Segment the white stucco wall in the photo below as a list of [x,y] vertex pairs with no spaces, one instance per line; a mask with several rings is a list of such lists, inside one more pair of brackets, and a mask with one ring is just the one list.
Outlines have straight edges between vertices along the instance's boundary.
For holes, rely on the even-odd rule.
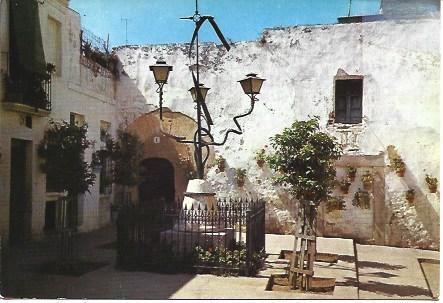
[[[387,145],[395,145],[407,166],[407,173],[402,186],[391,190],[401,193],[409,187],[428,193],[424,178],[426,173],[439,176],[439,71],[440,67],[439,42],[440,21],[435,18],[389,20],[365,23],[307,26],[265,30],[261,40],[235,43],[229,53],[220,46],[206,44],[201,46],[201,82],[210,88],[206,101],[214,121],[213,132],[217,141],[221,140],[225,129],[235,126],[231,118],[247,110],[249,101],[236,81],[242,79],[248,72],[255,72],[266,79],[253,114],[240,122],[245,131],[243,136],[230,136],[226,145],[215,150],[226,158],[229,169],[226,176],[216,173],[215,168],[209,168],[208,176],[216,190],[228,192],[232,194],[249,192],[270,198],[277,204],[286,204],[276,209],[289,215],[288,206],[268,177],[272,173],[259,170],[253,159],[255,151],[269,143],[269,137],[279,132],[297,119],[306,119],[310,115],[318,115],[325,127],[328,115],[334,108],[334,77],[339,69],[343,69],[346,73],[363,76],[363,124],[354,127],[347,142],[354,141],[360,155],[376,155],[386,150]],[[147,104],[156,105],[158,98],[152,74],[148,67],[160,57],[175,68],[165,88],[165,106],[195,117],[193,105],[187,90],[192,86],[186,45],[149,45],[120,48],[118,53],[126,72],[143,95]],[[236,189],[232,168],[247,168],[249,181],[243,189]],[[329,128],[344,144],[346,140],[342,132]]]
[[[119,122],[117,118],[118,110],[116,98],[116,81],[93,73],[90,69],[80,64],[80,15],[67,7],[67,1],[48,0],[40,7],[40,20],[45,52],[49,52],[48,47],[52,44],[48,35],[48,16],[61,24],[62,53],[61,66],[56,66],[57,70],[61,71],[61,75],[53,75],[52,82],[52,109],[48,117],[41,117],[33,116],[33,129],[25,128],[24,123],[25,114],[6,110],[1,106],[0,111],[0,152],[2,156],[0,160],[0,233],[7,236],[9,228],[10,170],[10,143],[12,138],[31,140],[33,145],[32,166],[32,238],[39,238],[43,233],[46,201],[54,199],[54,195],[46,194],[46,179],[39,167],[40,160],[36,151],[39,143],[43,137],[45,128],[49,119],[69,121],[71,112],[83,115],[88,126],[88,139],[96,141],[95,148],[100,149],[100,120],[111,122],[111,133],[114,134]],[[99,196],[99,174],[97,174],[96,184],[90,188],[90,192],[80,196],[80,214],[83,218],[83,224],[79,227],[79,231],[87,231],[95,229],[110,221],[110,214],[99,213],[110,209],[111,196]],[[5,18],[7,11],[3,9],[4,0],[0,12],[1,16],[0,39],[1,49],[9,50],[8,45],[3,43],[8,41],[8,24]],[[5,95],[5,83],[0,80],[0,95],[2,102]],[[85,161],[90,162],[93,149],[88,149],[85,155]],[[6,70],[2,64],[2,77],[6,76]]]

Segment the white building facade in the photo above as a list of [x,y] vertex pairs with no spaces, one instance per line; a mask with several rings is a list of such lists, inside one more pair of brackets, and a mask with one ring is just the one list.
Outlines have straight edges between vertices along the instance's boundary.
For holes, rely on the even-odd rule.
[[[0,233],[4,239],[13,238],[17,240],[37,239],[48,233],[55,232],[60,208],[56,202],[61,193],[52,192],[46,181],[46,176],[40,169],[41,160],[37,154],[37,147],[42,139],[49,120],[74,122],[88,125],[88,139],[95,141],[94,147],[87,150],[84,160],[90,162],[93,151],[99,149],[101,144],[100,135],[101,129],[113,134],[118,125],[117,116],[116,86],[118,81],[110,72],[87,59],[81,52],[81,27],[79,14],[69,8],[69,0],[47,0],[37,4],[45,62],[54,64],[56,69],[44,92],[50,92],[50,103],[37,104],[31,98],[15,99],[8,85],[8,80],[11,76],[13,49],[10,42],[15,34],[10,25],[11,5],[21,6],[25,1],[4,0],[0,1],[0,26],[1,70],[0,93],[1,100],[0,115]],[[78,196],[78,230],[82,232],[93,230],[110,222],[110,209],[112,198],[112,190],[100,188],[100,174],[98,171],[96,182],[90,191]]]

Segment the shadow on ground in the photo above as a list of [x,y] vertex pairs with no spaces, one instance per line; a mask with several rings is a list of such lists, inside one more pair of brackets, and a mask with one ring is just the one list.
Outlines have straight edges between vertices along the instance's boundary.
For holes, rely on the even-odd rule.
[[81,271],[75,274],[54,271],[48,264],[53,264],[57,258],[58,249],[56,237],[50,237],[43,240],[9,248],[4,260],[2,269],[4,274],[2,296],[9,298],[27,298],[50,299],[62,298],[77,299],[167,299],[196,276],[188,274],[177,274],[173,275],[153,273],[140,271],[125,271],[115,269],[116,250],[114,249],[115,235],[115,228],[111,226],[91,233],[77,235],[75,239],[74,250],[75,257],[86,261]]

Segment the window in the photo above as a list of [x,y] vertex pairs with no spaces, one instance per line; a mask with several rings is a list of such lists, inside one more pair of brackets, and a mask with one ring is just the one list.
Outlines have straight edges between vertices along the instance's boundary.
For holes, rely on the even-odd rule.
[[[100,153],[100,157],[101,157],[100,161],[102,165],[100,172],[99,193],[101,194],[108,195],[112,193],[112,161],[109,154],[105,152],[106,153]],[[111,127],[111,123],[104,121],[100,121],[100,149],[106,149],[106,142],[109,136],[109,132]]]
[[47,46],[45,50],[46,57],[46,61],[55,65],[56,66],[56,70],[55,74],[58,76],[61,76],[62,64],[62,49],[61,28],[61,23],[52,18],[48,17],[48,40]]
[[84,115],[79,114],[70,112],[70,124],[73,125],[82,126],[86,124]]
[[336,80],[335,91],[335,122],[340,123],[352,124],[361,123],[362,119],[362,99],[363,83],[363,79],[349,79],[343,80],[339,79],[341,80]]

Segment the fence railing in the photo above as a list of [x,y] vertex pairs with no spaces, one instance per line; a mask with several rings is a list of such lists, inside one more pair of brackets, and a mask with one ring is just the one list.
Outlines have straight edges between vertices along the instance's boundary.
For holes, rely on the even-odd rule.
[[260,200],[231,200],[218,201],[217,206],[212,208],[180,209],[173,206],[162,209],[151,209],[134,206],[125,206],[120,210],[117,222],[117,265],[122,268],[131,269],[171,271],[230,272],[246,275],[250,275],[260,265],[265,246],[265,203]]

